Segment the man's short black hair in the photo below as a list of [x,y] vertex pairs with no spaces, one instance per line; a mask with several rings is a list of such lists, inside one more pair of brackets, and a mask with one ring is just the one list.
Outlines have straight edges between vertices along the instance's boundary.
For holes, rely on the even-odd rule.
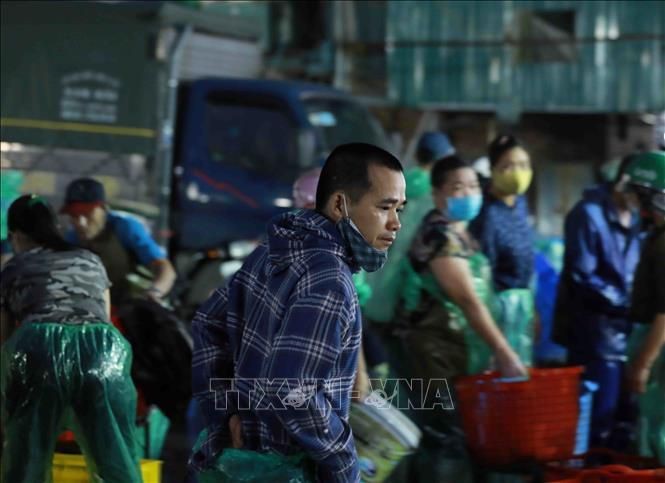
[[436,161],[431,171],[431,186],[434,188],[440,188],[446,181],[448,174],[452,171],[462,168],[473,168],[472,164],[456,155],[450,155]]
[[316,209],[322,213],[327,202],[335,191],[344,191],[352,201],[356,202],[372,188],[369,178],[369,165],[382,166],[397,172],[403,172],[403,168],[399,160],[389,152],[377,146],[365,143],[350,143],[337,146],[330,154],[326,160],[321,172],[317,188],[316,199]]

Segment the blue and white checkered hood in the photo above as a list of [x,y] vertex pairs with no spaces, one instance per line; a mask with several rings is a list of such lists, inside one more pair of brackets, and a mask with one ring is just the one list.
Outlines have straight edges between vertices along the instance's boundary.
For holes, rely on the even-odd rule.
[[340,257],[348,264],[351,270],[355,272],[359,270],[358,264],[354,260],[346,247],[341,235],[334,223],[316,211],[303,209],[290,212],[277,216],[270,221],[268,229],[268,239],[269,259],[273,265],[273,270],[278,271],[282,270],[299,260],[307,253],[325,251]]

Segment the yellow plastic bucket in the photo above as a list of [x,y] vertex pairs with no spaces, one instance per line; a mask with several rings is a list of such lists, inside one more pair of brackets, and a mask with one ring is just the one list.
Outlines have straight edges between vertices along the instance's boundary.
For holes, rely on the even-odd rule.
[[[53,483],[88,483],[92,480],[88,472],[83,455],[54,453],[52,472],[53,478]],[[161,469],[162,461],[158,460],[140,460],[141,471],[144,483],[161,483]]]

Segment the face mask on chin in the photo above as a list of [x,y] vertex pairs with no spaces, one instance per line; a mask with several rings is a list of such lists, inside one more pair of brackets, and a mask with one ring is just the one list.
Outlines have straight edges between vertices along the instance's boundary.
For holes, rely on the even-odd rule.
[[352,256],[358,265],[367,272],[374,272],[382,268],[387,259],[387,250],[378,250],[370,245],[350,218],[348,214],[345,196],[343,198],[343,204],[345,215],[336,225]]

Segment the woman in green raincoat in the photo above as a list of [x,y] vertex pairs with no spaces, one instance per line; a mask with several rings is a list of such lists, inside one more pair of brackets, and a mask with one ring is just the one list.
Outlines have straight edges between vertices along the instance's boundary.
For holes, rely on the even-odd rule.
[[[482,203],[478,177],[469,163],[455,156],[449,156],[438,161],[432,169],[431,178],[435,208],[426,215],[416,233],[403,265],[404,274],[402,296],[397,311],[396,322],[403,327],[402,338],[409,361],[411,377],[429,381],[447,379],[452,382],[455,376],[482,371],[489,368],[492,355],[501,374],[508,377],[525,376],[526,369],[497,326],[490,312],[491,298],[491,278],[487,263],[467,229],[467,225],[478,213]],[[464,447],[463,438],[456,438],[461,432],[454,411],[420,411],[420,423],[434,448],[435,453],[428,462],[417,466],[427,468],[427,481],[447,481],[449,474],[438,472],[438,460]],[[444,385],[434,392],[431,387],[426,394],[447,395],[450,386]],[[438,401],[424,401],[427,408]],[[450,442],[456,439],[458,443],[453,449]]]
[[71,424],[78,442],[87,458],[89,471],[101,480],[111,483],[132,483],[142,481],[135,453],[135,429],[136,391],[130,376],[132,356],[129,344],[111,324],[109,318],[109,280],[100,259],[89,251],[73,247],[65,242],[58,231],[54,212],[43,199],[35,195],[24,195],[13,202],[8,211],[8,229],[15,256],[3,267],[0,293],[1,323],[2,327],[1,370],[2,423],[4,435],[0,482],[5,483],[41,483],[51,480],[51,464],[57,436],[65,424]]

